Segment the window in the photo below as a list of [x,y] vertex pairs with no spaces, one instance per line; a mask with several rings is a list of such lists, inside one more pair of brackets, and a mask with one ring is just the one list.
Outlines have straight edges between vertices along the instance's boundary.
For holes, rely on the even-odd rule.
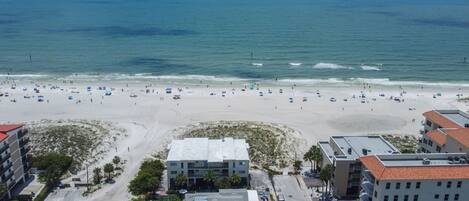
[[457,188],[461,188],[462,184],[462,181],[458,181],[457,184]]
[[437,181],[437,186],[441,186],[442,184],[442,182],[440,180],[438,183]]
[[184,163],[181,163],[181,169],[184,168]]
[[390,182],[386,183],[386,185],[385,189],[390,189],[391,184],[389,183]]
[[377,196],[377,191],[375,189],[374,194],[375,199]]
[[404,195],[404,201],[408,201],[409,197],[409,195]]
[[394,195],[393,201],[398,201],[398,195]]
[[240,174],[245,174],[247,172],[243,170],[244,171],[239,171]]
[[383,201],[389,201],[389,196],[387,195],[385,195]]
[[413,200],[414,201],[418,201],[419,196],[418,195],[414,195]]
[[428,140],[428,145],[432,147],[433,145],[433,141],[432,140]]
[[240,164],[239,165],[245,166],[244,165],[247,163],[243,161],[242,161],[238,163]]
[[459,200],[459,194],[455,194],[454,196],[454,200],[457,201]]
[[421,182],[416,182],[416,189],[420,189]]
[[170,166],[177,166],[177,163],[176,162],[172,162],[171,161]]
[[451,188],[452,183],[453,182],[449,181],[447,182],[447,186],[445,187],[450,188]]
[[441,152],[441,147],[437,145],[436,148],[436,150],[437,152]]
[[178,173],[176,172],[178,171],[171,171],[171,175],[172,173],[173,175]]
[[400,189],[400,184],[402,183],[398,182],[396,184],[396,189]]
[[380,184],[379,180],[376,180],[376,185],[380,186],[379,185],[379,182]]
[[446,201],[450,200],[449,199],[449,194],[445,194],[444,199]]
[[406,185],[406,189],[410,189],[411,185],[411,182],[407,182]]
[[435,194],[434,197],[434,199],[439,199],[439,194]]
[[423,138],[423,143],[426,144],[427,144],[427,139],[425,138]]

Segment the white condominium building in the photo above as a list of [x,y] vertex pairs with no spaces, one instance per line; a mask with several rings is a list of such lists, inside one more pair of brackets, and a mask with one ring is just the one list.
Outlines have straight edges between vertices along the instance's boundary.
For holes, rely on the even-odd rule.
[[432,111],[426,112],[422,115],[425,117],[424,128],[421,132],[422,134],[422,138],[420,144],[420,152],[427,153],[460,153],[462,152],[469,153],[469,114],[463,112],[458,110],[434,110]]
[[216,175],[217,179],[234,175],[239,175],[241,178],[241,185],[247,185],[249,176],[249,156],[248,152],[249,146],[244,139],[225,138],[221,139],[195,138],[186,138],[182,140],[173,140],[168,148],[169,152],[166,163],[169,184],[169,188],[175,189],[175,179],[178,174],[184,174],[188,179],[188,184],[189,188],[198,188],[199,186],[204,184],[204,177],[208,171],[212,171]]
[[12,196],[12,192],[18,187],[25,182],[29,176],[28,171],[30,168],[30,166],[27,155],[30,149],[28,145],[29,139],[27,135],[28,134],[28,130],[24,128],[24,126],[20,124],[10,125],[0,125],[0,174],[1,180],[0,187],[2,190],[0,197],[0,200],[10,200]]
[[425,154],[408,154],[386,155],[378,155],[366,156],[359,158],[363,166],[360,201],[453,201],[465,201],[469,200],[469,172],[468,155],[463,153],[429,153]]
[[331,183],[334,196],[341,199],[354,199],[358,198],[360,189],[362,167],[359,158],[363,156],[379,154],[396,154],[401,153],[395,147],[380,136],[367,135],[363,136],[334,136],[330,137],[329,141],[320,141],[318,144],[323,156],[323,160],[321,163],[321,168],[328,164],[332,164],[334,167],[334,172]]

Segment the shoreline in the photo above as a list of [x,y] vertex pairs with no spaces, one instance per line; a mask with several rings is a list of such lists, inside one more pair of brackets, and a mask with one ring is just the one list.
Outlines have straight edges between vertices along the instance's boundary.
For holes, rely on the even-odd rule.
[[430,82],[426,81],[410,80],[392,80],[388,78],[363,78],[359,77],[353,78],[279,78],[244,78],[229,76],[197,75],[153,75],[149,73],[121,74],[119,73],[72,73],[68,74],[0,74],[0,82],[32,82],[43,83],[64,82],[83,83],[102,83],[106,82],[111,83],[152,83],[160,85],[177,84],[184,85],[197,86],[208,85],[227,86],[235,84],[259,84],[268,87],[281,87],[294,86],[313,87],[317,86],[322,87],[350,87],[366,85],[372,85],[386,87],[394,87],[417,88],[427,87],[438,88],[455,88],[459,89],[465,88],[469,89],[469,81]]

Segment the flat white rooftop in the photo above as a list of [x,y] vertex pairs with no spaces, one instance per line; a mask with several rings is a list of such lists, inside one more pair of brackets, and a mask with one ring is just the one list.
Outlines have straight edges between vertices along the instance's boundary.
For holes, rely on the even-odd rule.
[[[366,155],[387,154],[392,154],[399,153],[399,150],[392,145],[390,143],[380,136],[374,135],[366,135],[364,136],[332,136],[329,141],[323,141],[319,142],[320,147],[325,151],[329,158],[334,158],[337,160],[355,160],[361,157]],[[334,150],[332,146],[340,148],[340,150]]]
[[228,138],[220,139],[198,138],[186,138],[182,140],[173,140],[171,144],[168,146],[169,152],[168,156],[167,161],[196,161],[219,162],[227,161],[232,160],[249,160],[249,156],[248,151],[249,146],[244,139],[238,139]]
[[[402,167],[400,166],[412,167],[425,166],[423,167],[436,166],[469,166],[469,161],[467,155],[463,153],[429,153],[425,154],[410,154],[388,155],[376,155],[378,157],[385,167]],[[427,163],[422,162],[426,159]]]

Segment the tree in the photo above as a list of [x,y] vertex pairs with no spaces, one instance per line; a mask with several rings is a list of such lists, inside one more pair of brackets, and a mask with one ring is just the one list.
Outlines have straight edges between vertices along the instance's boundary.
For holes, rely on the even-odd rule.
[[325,185],[325,191],[326,195],[328,195],[328,191],[329,181],[331,180],[334,169],[332,165],[328,164],[321,170],[320,175],[320,179]]
[[302,170],[302,162],[303,161],[298,160],[294,161],[294,165],[293,163],[294,170],[296,174]]
[[117,168],[121,161],[121,160],[119,156],[115,156],[112,161],[116,168]]
[[105,164],[103,169],[106,174],[108,174],[108,178],[106,179],[111,180],[111,175],[114,171],[114,167],[112,163],[108,163],[106,164]]
[[223,178],[218,180],[216,183],[217,188],[222,189],[228,189],[232,187],[231,181],[230,178],[226,177]]
[[69,170],[73,161],[71,157],[64,155],[56,153],[46,153],[48,154],[41,155],[33,158],[33,166],[40,170],[43,170],[43,172],[39,174],[39,180],[43,182],[47,185],[50,186],[55,184],[59,181],[61,177],[65,172]]
[[153,175],[147,172],[139,172],[136,177],[132,180],[131,181],[128,187],[129,191],[132,195],[137,196],[142,195],[146,195],[150,193],[155,191],[158,186],[160,182],[159,178],[157,178]]
[[313,160],[315,161],[315,172],[317,172],[319,168],[319,163],[323,160],[323,156],[319,147],[315,146],[314,146],[310,149],[312,149]]
[[304,154],[303,159],[305,161],[309,161],[311,164],[311,173],[313,170],[313,162],[315,158],[314,159],[313,147],[316,147],[314,146],[312,147]]
[[206,182],[208,185],[210,190],[212,186],[213,186],[216,179],[216,177],[215,173],[211,170],[210,170],[206,172],[203,178],[204,182]]
[[140,169],[135,178],[130,182],[128,187],[129,191],[132,195],[137,196],[143,195],[146,197],[157,189],[161,180],[160,179],[163,174],[165,168],[163,163],[159,160],[155,160],[151,159],[152,160],[145,160],[140,167]]
[[241,183],[241,177],[237,174],[233,174],[229,179],[231,186],[238,187],[239,187],[239,186]]
[[187,184],[187,177],[182,173],[178,173],[180,174],[176,175],[175,180],[175,185],[179,188],[185,188]]
[[101,182],[103,175],[102,177],[102,172],[101,168],[97,167],[93,169],[93,182],[94,184],[98,184]]

